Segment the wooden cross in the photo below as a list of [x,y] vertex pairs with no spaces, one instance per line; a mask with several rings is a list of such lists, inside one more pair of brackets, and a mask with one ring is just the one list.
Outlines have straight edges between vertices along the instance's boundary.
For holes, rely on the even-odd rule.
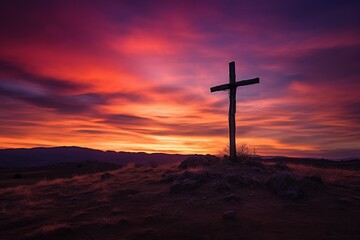
[[230,152],[230,160],[232,161],[236,161],[236,139],[235,135],[236,129],[235,121],[236,105],[236,91],[237,87],[242,86],[259,83],[260,79],[258,78],[244,80],[236,82],[235,69],[235,62],[230,62],[229,65],[229,83],[227,84],[220,85],[210,88],[211,92],[221,91],[226,90],[230,90],[229,95],[230,102],[229,107],[229,117],[228,115],[229,123],[229,130]]

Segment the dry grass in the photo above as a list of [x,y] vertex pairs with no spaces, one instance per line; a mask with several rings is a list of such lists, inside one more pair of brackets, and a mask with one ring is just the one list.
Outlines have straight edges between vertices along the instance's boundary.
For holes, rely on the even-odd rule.
[[[112,175],[105,179],[101,179],[102,173],[95,173],[68,178],[48,180],[44,179],[32,185],[12,187],[0,189],[0,210],[1,226],[7,239],[18,240],[17,236],[27,236],[33,239],[76,239],[80,236],[87,240],[89,236],[95,239],[146,239],[135,234],[150,228],[154,229],[152,239],[159,239],[156,234],[165,233],[170,235],[160,239],[172,239],[171,234],[185,240],[191,236],[183,232],[202,233],[208,231],[220,238],[211,239],[232,239],[236,236],[249,234],[243,239],[262,239],[266,231],[279,236],[285,236],[271,230],[279,228],[290,236],[293,231],[288,229],[288,222],[307,230],[310,236],[316,235],[319,230],[306,229],[316,223],[322,228],[322,234],[327,228],[322,225],[322,219],[310,219],[312,224],[305,223],[314,212],[320,216],[328,211],[329,206],[335,209],[329,217],[335,222],[330,226],[338,226],[338,214],[344,218],[348,216],[348,212],[336,209],[339,203],[335,200],[327,197],[315,196],[319,199],[308,205],[320,203],[308,209],[302,209],[306,204],[299,203],[299,212],[296,203],[289,203],[273,195],[263,187],[249,187],[230,185],[229,192],[239,196],[240,202],[230,202],[223,200],[226,193],[216,191],[214,183],[219,179],[211,180],[192,192],[186,192],[179,194],[170,194],[171,182],[162,182],[166,174],[173,173],[180,176],[186,170],[178,169],[179,162],[157,166],[149,164],[141,166],[130,164],[120,169],[106,171]],[[360,174],[356,171],[333,169],[325,169],[295,164],[287,164],[296,174],[304,176],[319,175],[328,183],[340,182],[360,179]],[[207,172],[226,175],[229,171],[259,177],[265,180],[272,171],[270,167],[264,171],[257,171],[246,165],[229,165],[223,164],[190,169],[194,172]],[[235,228],[222,223],[222,213],[230,208],[238,210],[240,221],[233,223]],[[271,228],[256,232],[261,236],[256,237],[251,229],[259,227],[258,221],[269,225],[273,224]],[[126,238],[112,238],[113,231],[120,236],[126,233]],[[298,219],[304,219],[304,224],[300,223]],[[284,223],[279,220],[282,216]],[[206,233],[204,240],[209,237]],[[348,229],[341,229],[345,233]],[[6,224],[11,227],[4,228]],[[313,196],[308,196],[311,201]]]
[[296,174],[303,176],[320,175],[325,182],[332,183],[348,181],[352,179],[359,179],[360,177],[360,171],[354,170],[342,169],[328,168],[324,168],[306,165],[288,163],[287,166],[291,168],[294,172]]

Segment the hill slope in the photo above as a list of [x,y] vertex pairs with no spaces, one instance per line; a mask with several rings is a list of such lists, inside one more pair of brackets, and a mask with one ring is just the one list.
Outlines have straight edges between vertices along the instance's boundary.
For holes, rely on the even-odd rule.
[[32,239],[100,239],[104,240],[121,239],[278,239],[356,239],[360,234],[358,226],[360,219],[360,171],[337,169],[326,169],[319,167],[280,164],[265,165],[260,162],[249,162],[242,164],[236,164],[201,158],[199,162],[201,166],[188,170],[183,163],[179,169],[179,163],[171,163],[159,166],[145,165],[141,166],[131,165],[104,173],[98,173],[48,181],[41,181],[33,185],[0,189],[0,200],[2,204],[0,215],[0,227],[1,239],[13,240]]

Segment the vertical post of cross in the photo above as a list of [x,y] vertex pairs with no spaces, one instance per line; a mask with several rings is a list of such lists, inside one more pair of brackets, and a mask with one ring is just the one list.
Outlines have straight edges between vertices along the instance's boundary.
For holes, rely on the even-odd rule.
[[235,62],[230,62],[229,65],[229,86],[230,84],[229,98],[230,102],[229,107],[229,117],[228,115],[229,121],[229,139],[230,147],[229,145],[230,156],[230,160],[232,161],[236,161],[236,137],[235,139],[236,133],[236,124],[235,120],[236,106],[236,89],[237,89],[235,85],[236,80],[235,71]]
[[242,86],[250,85],[252,84],[256,84],[260,82],[260,78],[249,79],[236,82],[235,69],[235,62],[230,62],[229,65],[229,82],[228,84],[224,84],[209,88],[211,92],[221,91],[228,90],[229,90],[229,100],[230,100],[228,120],[229,120],[229,146],[230,160],[233,161],[237,161],[236,150],[236,136],[235,138],[236,130],[235,114],[236,112],[236,91],[237,87]]

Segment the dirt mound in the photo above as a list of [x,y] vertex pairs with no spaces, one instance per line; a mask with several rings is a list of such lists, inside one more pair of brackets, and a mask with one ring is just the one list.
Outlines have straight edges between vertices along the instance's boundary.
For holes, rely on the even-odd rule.
[[203,167],[208,166],[213,163],[221,161],[219,160],[221,159],[217,157],[212,155],[194,155],[189,157],[180,163],[179,168],[182,169],[195,168],[199,167]]

